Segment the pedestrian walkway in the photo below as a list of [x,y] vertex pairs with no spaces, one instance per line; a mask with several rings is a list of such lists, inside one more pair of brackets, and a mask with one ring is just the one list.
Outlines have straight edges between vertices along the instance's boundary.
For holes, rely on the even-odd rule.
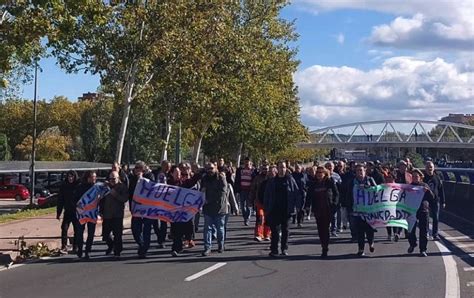
[[[52,213],[47,215],[0,224],[0,253],[4,255],[9,255],[13,261],[19,254],[19,249],[20,247],[19,240],[22,236],[27,246],[36,244],[41,242],[47,245],[51,249],[61,248],[61,221],[56,219],[56,213]],[[101,224],[99,221],[95,234],[96,238],[101,235]],[[130,227],[130,218],[126,218],[124,221],[124,226]],[[73,229],[71,224],[68,235],[69,237],[73,237]],[[8,259],[8,257],[1,258],[4,259]]]

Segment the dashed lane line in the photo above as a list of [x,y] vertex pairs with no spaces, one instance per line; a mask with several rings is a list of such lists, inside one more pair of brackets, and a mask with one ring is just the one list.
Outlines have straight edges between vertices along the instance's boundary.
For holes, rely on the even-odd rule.
[[463,270],[467,272],[472,271],[474,271],[474,267],[464,267]]
[[183,280],[185,281],[192,281],[199,278],[200,277],[211,272],[220,268],[226,265],[228,263],[220,262],[222,263],[217,263],[212,266],[201,271],[188,277]]

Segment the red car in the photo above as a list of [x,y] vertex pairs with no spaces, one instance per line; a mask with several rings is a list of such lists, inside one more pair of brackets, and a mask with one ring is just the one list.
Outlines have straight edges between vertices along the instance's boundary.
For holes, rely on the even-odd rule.
[[24,186],[20,184],[3,184],[1,185],[0,186],[0,198],[15,198],[16,201],[24,200],[28,199],[30,196],[28,189]]

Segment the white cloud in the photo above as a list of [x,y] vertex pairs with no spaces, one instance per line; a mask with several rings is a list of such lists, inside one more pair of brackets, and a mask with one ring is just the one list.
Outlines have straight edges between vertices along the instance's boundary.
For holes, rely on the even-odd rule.
[[413,57],[395,57],[386,59],[380,68],[364,71],[349,67],[328,67],[316,65],[295,73],[295,80],[299,90],[302,120],[304,124],[311,127],[322,126],[368,120],[385,119],[419,119],[434,120],[453,112],[468,113],[474,113],[474,69],[460,67],[463,63],[449,63],[440,58],[429,61],[420,60]]
[[467,51],[474,49],[474,2],[470,0],[460,0],[456,1],[444,0],[439,1],[417,0],[404,1],[396,0],[367,0],[363,1],[357,0],[295,0],[295,5],[306,8],[311,11],[318,13],[324,11],[349,8],[378,11],[398,15],[390,24],[384,24],[374,27],[369,40],[378,45],[391,46],[399,48],[452,49]]
[[337,36],[336,34],[336,39],[338,43],[342,45],[343,43],[344,45],[345,38],[344,34],[340,33]]

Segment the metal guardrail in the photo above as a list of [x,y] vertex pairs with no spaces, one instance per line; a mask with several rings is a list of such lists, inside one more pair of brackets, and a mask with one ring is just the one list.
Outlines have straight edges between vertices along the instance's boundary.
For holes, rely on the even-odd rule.
[[474,169],[470,168],[437,168],[438,175],[442,178],[446,201],[446,210],[447,210],[461,217],[474,222]]

